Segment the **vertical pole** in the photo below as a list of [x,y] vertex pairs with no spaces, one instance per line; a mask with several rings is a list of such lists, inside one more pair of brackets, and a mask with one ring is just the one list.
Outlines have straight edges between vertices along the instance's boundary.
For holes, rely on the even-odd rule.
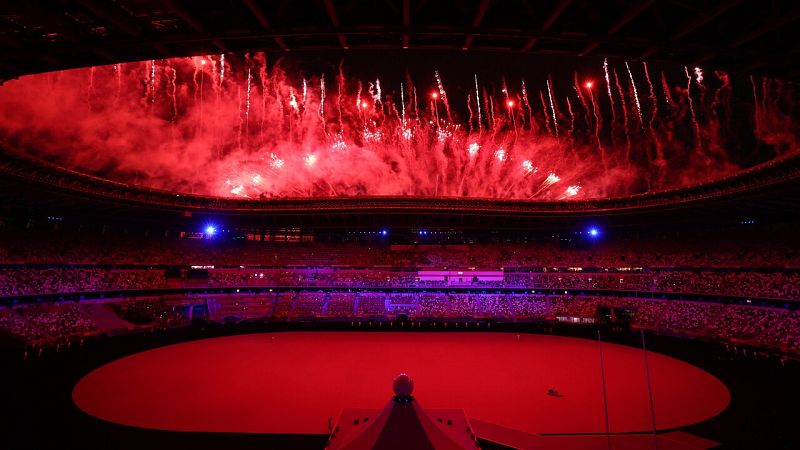
[[602,344],[600,330],[597,331],[598,338],[598,342],[600,361],[602,387],[604,410],[605,425],[607,440],[607,444],[608,450],[611,450],[612,446],[611,442],[609,422],[608,408],[606,388],[604,366],[604,360]]
[[640,329],[640,333],[642,342],[644,358],[644,363],[646,374],[647,385],[649,398],[649,403],[651,415],[651,420],[652,430],[655,448],[657,450],[659,449],[658,438],[656,432],[656,424],[654,404],[652,391],[651,384],[651,379],[649,369],[648,358],[644,334],[644,331]]

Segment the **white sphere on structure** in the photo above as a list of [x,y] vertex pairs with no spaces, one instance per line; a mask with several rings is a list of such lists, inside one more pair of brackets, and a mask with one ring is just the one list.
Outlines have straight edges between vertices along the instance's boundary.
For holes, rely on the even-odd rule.
[[414,383],[412,378],[408,374],[404,373],[400,373],[393,381],[393,389],[396,396],[401,397],[410,397],[413,391],[414,387]]

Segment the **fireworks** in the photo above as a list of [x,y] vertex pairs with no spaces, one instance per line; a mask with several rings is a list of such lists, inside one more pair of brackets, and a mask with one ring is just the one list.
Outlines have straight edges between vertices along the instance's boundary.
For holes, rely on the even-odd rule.
[[564,200],[564,199],[578,195],[579,191],[580,191],[581,187],[577,185],[571,185],[573,186],[568,186],[564,192],[557,198],[560,200]]
[[270,153],[270,166],[275,169],[279,169],[283,168],[284,164],[284,160],[278,158],[276,154],[272,153]]
[[331,150],[334,152],[340,152],[344,151],[348,149],[347,143],[346,143],[341,135],[337,135],[337,136],[332,145],[331,146]]
[[558,127],[557,116],[554,104],[550,80],[548,77],[547,84],[547,88],[553,120],[555,137],[558,138]]
[[156,64],[155,60],[150,60],[150,75],[148,84],[150,92],[150,99],[151,103],[155,103],[156,95]]
[[704,78],[703,74],[703,70],[699,67],[695,67],[694,70],[695,77],[696,83],[701,86]]
[[[141,182],[148,186],[213,195],[259,198],[389,195],[483,197],[503,199],[570,200],[625,195],[670,188],[731,173],[737,168],[728,160],[722,143],[736,142],[738,129],[716,121],[730,121],[732,83],[723,72],[716,77],[724,82],[712,97],[701,93],[716,87],[714,79],[704,80],[702,70],[684,68],[685,82],[672,93],[664,73],[661,78],[664,100],[661,108],[646,64],[639,80],[626,62],[630,87],[607,61],[592,73],[573,74],[573,87],[557,96],[551,77],[525,78],[518,92],[501,77],[480,84],[476,74],[463,80],[439,70],[414,79],[407,73],[402,82],[388,74],[368,77],[373,81],[346,79],[343,71],[296,76],[281,69],[277,62],[268,67],[264,55],[249,56],[244,67],[217,54],[212,57],[179,58],[66,71],[55,85],[45,74],[9,81],[0,89],[0,107],[15,114],[0,116],[0,130],[8,146],[124,182]],[[785,91],[765,80],[752,80],[755,138],[779,152],[797,149],[796,121],[784,119],[774,95]],[[601,70],[606,82],[608,100],[595,95]],[[331,104],[324,80],[335,75],[336,96]],[[466,91],[446,91],[441,75],[452,76],[452,86],[466,86]],[[636,81],[650,87],[643,112]],[[717,159],[710,165],[697,147],[713,148]],[[627,108],[635,109],[641,129],[633,129]],[[209,93],[215,94],[212,108],[202,106]],[[558,139],[565,129],[568,139]]]
[[522,169],[523,171],[526,175],[534,173],[538,171],[538,168],[533,165],[532,161],[528,160],[524,160],[522,164]]
[[634,79],[630,68],[628,62],[624,62],[630,79],[635,101],[637,115],[638,115],[640,125],[644,123],[643,120],[640,101],[639,100],[638,93]]
[[314,154],[307,154],[304,159],[304,162],[307,167],[312,167],[316,164],[317,160],[317,156]]
[[467,149],[469,156],[473,158],[477,156],[480,149],[480,145],[476,142],[471,142],[473,143],[470,143]]

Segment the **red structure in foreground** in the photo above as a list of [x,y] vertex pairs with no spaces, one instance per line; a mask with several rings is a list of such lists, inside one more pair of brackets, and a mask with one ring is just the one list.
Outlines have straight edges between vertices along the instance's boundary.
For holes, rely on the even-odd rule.
[[413,398],[413,380],[406,373],[400,373],[393,382],[394,398],[381,410],[344,409],[332,434],[328,449],[335,450],[388,449],[467,449],[478,448],[477,441],[466,416],[462,410],[426,410]]

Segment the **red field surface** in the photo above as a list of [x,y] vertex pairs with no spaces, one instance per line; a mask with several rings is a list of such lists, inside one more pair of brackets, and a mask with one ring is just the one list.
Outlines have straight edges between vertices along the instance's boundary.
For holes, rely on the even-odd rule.
[[[470,418],[529,433],[603,433],[605,426],[598,342],[592,340],[524,334],[519,342],[513,334],[491,333],[419,333],[289,332],[246,335],[200,340],[154,349],[120,359],[89,373],[74,389],[73,400],[85,412],[103,420],[138,427],[185,431],[326,434],[328,416],[337,417],[343,408],[381,408],[391,396],[391,380],[400,372],[407,372],[415,379],[415,396],[425,408],[463,408]],[[658,429],[676,428],[708,419],[723,411],[731,399],[725,386],[707,372],[679,360],[651,352],[649,359]],[[642,350],[604,342],[610,432],[617,433],[650,430],[651,420]],[[547,396],[550,386],[558,390],[564,397]]]

